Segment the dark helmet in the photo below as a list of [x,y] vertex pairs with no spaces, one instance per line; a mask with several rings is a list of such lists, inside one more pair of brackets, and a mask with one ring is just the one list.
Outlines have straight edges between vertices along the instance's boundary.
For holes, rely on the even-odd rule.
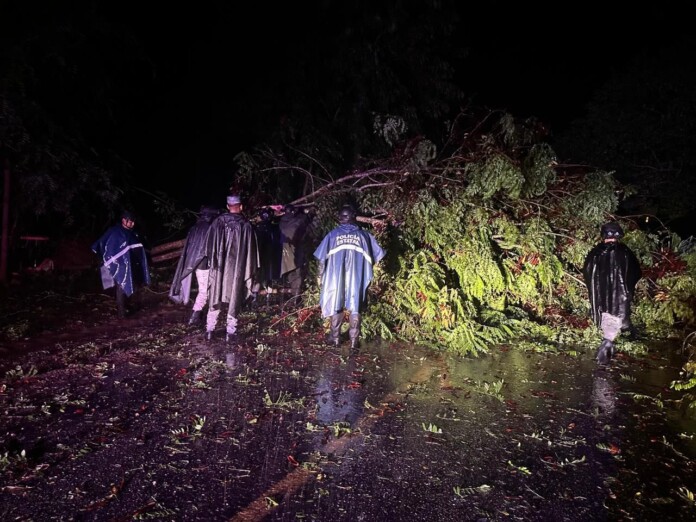
[[209,222],[211,221],[221,213],[218,208],[206,205],[202,205],[199,212],[201,218],[202,218]]
[[268,208],[261,208],[259,211],[259,216],[262,221],[267,221],[271,219],[272,215],[272,210]]
[[338,214],[338,220],[340,224],[355,223],[356,219],[356,211],[352,206],[348,205],[344,205],[340,210]]
[[610,222],[603,224],[600,231],[602,239],[619,239],[624,236],[624,232],[620,225],[616,222]]

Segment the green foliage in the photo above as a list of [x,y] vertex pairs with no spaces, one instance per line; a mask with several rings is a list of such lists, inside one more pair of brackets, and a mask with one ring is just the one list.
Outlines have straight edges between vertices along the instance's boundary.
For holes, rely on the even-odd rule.
[[469,164],[466,169],[469,180],[468,192],[469,196],[481,196],[485,201],[500,193],[512,198],[519,198],[525,179],[519,167],[513,163],[509,157],[497,152],[482,162]]
[[556,156],[554,151],[546,144],[537,144],[532,147],[529,154],[524,160],[522,168],[525,180],[522,190],[523,197],[533,197],[540,196],[546,192],[548,186],[556,180],[556,174],[554,168],[556,161]]
[[613,214],[618,207],[618,197],[616,193],[617,183],[611,172],[594,172],[586,175],[585,187],[581,190],[567,196],[562,204],[563,211],[569,215],[581,220],[595,224],[598,230],[600,224],[604,222],[608,214]]
[[[683,341],[683,351],[688,353],[688,358],[683,367],[681,378],[671,382],[670,387],[675,390],[680,391],[693,390],[696,386],[696,343],[696,331],[692,331]],[[696,416],[696,396],[691,392],[684,394],[682,399],[688,411],[692,416]]]
[[694,307],[694,296],[696,296],[696,280],[693,272],[676,275],[668,275],[655,281],[656,290],[652,292],[652,298],[640,300],[635,310],[636,317],[644,324],[647,331],[667,337],[676,325],[683,325],[693,327],[696,323],[696,317]]
[[162,192],[158,192],[153,199],[153,205],[155,214],[159,216],[163,227],[168,230],[174,231],[178,231],[186,229],[186,227],[191,225],[191,220],[196,217],[191,212],[180,209],[176,201],[175,201],[166,194]]
[[[468,133],[460,148],[437,157],[428,140],[416,139],[407,143],[394,143],[400,150],[384,161],[373,160],[365,170],[354,170],[323,184],[313,176],[319,187],[299,198],[314,207],[316,239],[335,225],[335,211],[344,200],[354,201],[363,215],[372,216],[373,231],[387,251],[387,257],[377,268],[369,293],[369,307],[363,317],[364,335],[403,340],[464,355],[485,353],[490,346],[514,341],[536,349],[553,350],[559,345],[596,344],[599,332],[590,322],[587,292],[580,271],[589,250],[598,242],[600,224],[610,219],[620,219],[614,214],[626,189],[607,171],[566,174],[556,168],[555,153],[546,143],[535,141],[528,128],[504,116],[483,131],[474,144]],[[694,324],[695,276],[691,254],[672,248],[668,257],[655,254],[665,248],[663,235],[643,232],[628,220],[621,220],[626,233],[625,242],[636,252],[646,273],[638,288],[634,306],[634,321],[648,334],[668,335]],[[621,349],[637,353],[645,347],[639,342],[622,341]],[[399,126],[388,136],[391,141],[405,129]]]
[[[650,268],[646,272],[646,277],[639,287],[641,295],[635,308],[635,315],[645,326],[646,331],[663,337],[674,336],[676,329],[685,329],[691,332],[696,326],[696,249],[685,247],[679,237],[673,234],[666,236],[665,240],[660,242],[657,235],[642,235],[633,233],[629,239],[639,253],[642,252],[641,259],[651,254]],[[653,241],[653,252],[647,252],[648,248],[646,242]]]

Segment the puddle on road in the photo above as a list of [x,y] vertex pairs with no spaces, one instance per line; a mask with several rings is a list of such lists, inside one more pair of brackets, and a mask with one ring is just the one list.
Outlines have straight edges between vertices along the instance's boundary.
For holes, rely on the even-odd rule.
[[[311,339],[274,346],[262,338],[244,345],[204,344],[200,335],[189,336],[181,347],[179,371],[170,351],[167,363],[142,357],[136,363],[116,365],[112,374],[92,385],[100,401],[119,396],[119,403],[100,419],[98,411],[84,417],[91,429],[88,450],[51,467],[46,479],[33,481],[20,498],[3,491],[7,516],[63,520],[65,512],[75,513],[70,520],[130,520],[142,517],[167,520],[308,520],[327,521],[438,520],[442,521],[501,520],[692,519],[696,508],[687,496],[696,483],[694,425],[681,417],[668,384],[678,376],[679,363],[657,358],[638,361],[621,355],[609,369],[597,369],[590,353],[538,354],[503,348],[476,359],[449,357],[397,344],[367,343],[356,353],[327,347]],[[159,367],[177,376],[174,384],[149,387],[149,397],[133,397],[148,373]],[[62,421],[55,415],[44,422]]]
[[[678,367],[663,360],[636,362],[622,355],[610,369],[598,369],[589,354],[538,354],[505,349],[474,360],[428,354],[410,347],[371,343],[356,354],[326,352],[318,357],[300,349],[299,360],[287,353],[263,356],[263,350],[242,363],[243,355],[226,353],[225,360],[237,369],[270,366],[289,369],[262,383],[272,403],[288,402],[303,397],[305,409],[274,414],[286,417],[274,425],[273,419],[258,419],[266,428],[251,445],[259,449],[258,458],[275,462],[260,471],[265,480],[256,482],[257,497],[239,510],[234,520],[386,520],[476,520],[509,517],[525,520],[582,520],[608,517],[676,516],[694,507],[682,496],[693,490],[694,463],[693,425],[676,414],[668,384],[678,375]],[[290,463],[281,474],[276,473],[284,458]]]

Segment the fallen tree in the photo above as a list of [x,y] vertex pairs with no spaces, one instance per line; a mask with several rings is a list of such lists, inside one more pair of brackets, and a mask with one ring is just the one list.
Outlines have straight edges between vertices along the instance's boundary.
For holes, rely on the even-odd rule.
[[[378,270],[370,294],[371,305],[364,319],[364,331],[369,335],[407,340],[463,354],[485,353],[488,346],[512,341],[551,345],[593,340],[598,333],[590,326],[586,291],[579,272],[588,250],[598,241],[600,224],[612,218],[621,221],[627,233],[624,241],[637,253],[646,274],[639,285],[634,314],[635,322],[650,336],[685,335],[695,327],[696,255],[692,244],[663,229],[645,230],[639,226],[646,216],[617,216],[620,200],[631,193],[631,187],[619,184],[611,172],[596,171],[583,165],[565,165],[559,162],[534,119],[519,123],[508,114],[492,113],[476,120],[463,113],[452,125],[448,141],[439,147],[423,136],[405,139],[383,132],[393,146],[390,157],[366,161],[351,171],[335,177],[317,158],[288,146],[282,149],[260,148],[238,156],[240,171],[234,184],[254,188],[251,199],[261,201],[260,194],[272,194],[282,176],[303,176],[304,191],[291,202],[311,208],[314,215],[314,234],[317,239],[335,225],[334,212],[343,201],[354,202],[389,254]],[[316,302],[318,288],[308,290],[308,305]],[[639,349],[641,344],[624,341],[626,349]],[[307,321],[308,314],[299,314],[295,320]]]

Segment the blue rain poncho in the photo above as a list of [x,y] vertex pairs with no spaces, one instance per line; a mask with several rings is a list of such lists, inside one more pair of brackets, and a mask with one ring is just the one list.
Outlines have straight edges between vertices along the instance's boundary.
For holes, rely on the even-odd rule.
[[366,302],[367,289],[373,277],[373,268],[386,254],[372,235],[354,224],[341,224],[328,233],[314,252],[314,257],[320,262],[321,283],[320,305],[323,317],[329,317],[345,309],[353,313],[359,313]]
[[102,259],[101,272],[102,284],[104,289],[110,288],[116,284],[120,286],[126,296],[132,296],[136,286],[140,284],[146,286],[150,284],[150,276],[146,253],[141,239],[137,232],[127,229],[120,224],[111,227],[96,241],[92,244],[91,249]]

